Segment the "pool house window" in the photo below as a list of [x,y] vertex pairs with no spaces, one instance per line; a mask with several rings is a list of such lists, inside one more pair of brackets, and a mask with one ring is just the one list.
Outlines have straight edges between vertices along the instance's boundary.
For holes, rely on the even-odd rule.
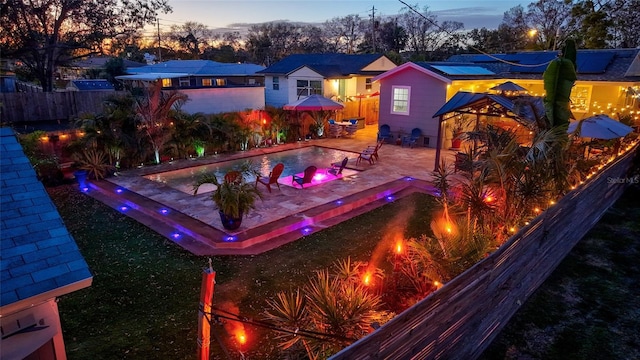
[[221,78],[217,78],[216,80],[215,78],[216,86],[226,86],[227,82],[226,83],[226,79]]
[[212,79],[208,78],[204,78],[203,80],[202,78],[202,86],[208,87],[212,86]]
[[297,80],[297,95],[300,97],[305,97],[314,94],[322,94],[322,80]]
[[172,80],[168,78],[163,78],[162,81],[162,87],[172,87]]
[[392,86],[392,96],[391,113],[394,114],[409,115],[410,103],[410,87],[406,86]]
[[180,78],[179,81],[179,86],[182,87],[190,87],[190,79],[188,78]]
[[275,90],[279,90],[279,77],[275,76],[273,78],[272,85],[272,89]]

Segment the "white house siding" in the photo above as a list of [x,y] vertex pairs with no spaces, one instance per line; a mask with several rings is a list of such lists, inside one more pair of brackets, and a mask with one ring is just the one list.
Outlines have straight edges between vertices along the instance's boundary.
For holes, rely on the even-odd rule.
[[[288,76],[288,80],[286,85],[288,90],[288,98],[287,103],[291,103],[298,100],[297,87],[297,80],[317,80],[322,82],[324,87],[326,85],[324,82],[324,77],[312,70],[307,67],[303,67],[298,70],[289,74]],[[284,86],[281,84],[280,89]],[[324,94],[325,89],[323,89]]]
[[183,105],[182,110],[188,113],[195,113],[200,112],[206,114],[212,114],[224,112],[230,112],[243,111],[249,109],[263,109],[265,105],[265,95],[263,87],[237,87],[239,88],[181,89],[180,92],[188,96],[189,100]]
[[273,80],[274,76],[268,75],[265,78],[265,104],[271,106],[277,107],[281,107],[289,103],[289,84],[289,79],[283,75],[277,76],[279,80],[279,89],[274,91],[273,86]]
[[[409,68],[391,76],[380,80],[380,112],[379,125],[388,124],[393,133],[402,133],[408,136],[413,128],[420,128],[424,136],[429,138],[429,147],[435,147],[437,142],[438,128],[438,119],[431,116],[446,102],[446,84],[440,80],[413,69]],[[392,114],[391,110],[393,86],[407,86],[411,88],[410,92],[409,115]]]

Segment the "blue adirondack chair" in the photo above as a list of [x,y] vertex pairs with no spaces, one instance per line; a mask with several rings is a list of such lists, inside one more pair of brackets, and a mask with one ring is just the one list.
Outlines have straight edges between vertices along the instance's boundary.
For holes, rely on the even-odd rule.
[[405,145],[410,147],[413,148],[422,134],[421,130],[418,128],[414,128],[411,132],[411,136],[404,136],[402,139],[402,146],[404,147]]
[[379,127],[379,130],[377,140],[379,141],[383,141],[387,143],[391,143],[392,142],[394,137],[391,133],[390,125],[384,124]]

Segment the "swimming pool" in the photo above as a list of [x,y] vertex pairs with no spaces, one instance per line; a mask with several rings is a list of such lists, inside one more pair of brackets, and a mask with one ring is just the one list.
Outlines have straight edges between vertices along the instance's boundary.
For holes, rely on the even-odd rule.
[[[328,167],[332,163],[341,161],[346,157],[352,159],[358,156],[358,153],[316,146],[311,146],[300,149],[289,150],[229,161],[192,167],[179,170],[157,173],[143,176],[147,179],[165,184],[170,187],[188,194],[193,194],[193,185],[198,178],[205,174],[214,174],[221,180],[228,171],[238,170],[244,162],[251,161],[261,174],[266,176],[276,164],[281,163],[285,165],[282,177],[289,176],[303,171],[306,167],[313,165],[319,168]],[[197,193],[202,193],[215,190],[213,186],[203,185]],[[248,178],[249,182],[255,181],[255,177]]]

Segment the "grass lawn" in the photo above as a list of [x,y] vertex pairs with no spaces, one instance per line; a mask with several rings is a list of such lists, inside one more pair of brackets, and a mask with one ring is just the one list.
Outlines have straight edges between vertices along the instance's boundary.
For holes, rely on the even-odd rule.
[[483,355],[482,360],[507,359],[543,359],[547,360],[590,359],[640,359],[640,245],[640,185],[632,185],[601,220],[577,245],[548,279],[523,306]]
[[[196,352],[197,313],[202,269],[208,265],[208,258],[191,255],[173,243],[133,220],[85,195],[78,192],[73,185],[49,188],[49,193],[86,260],[94,276],[92,287],[61,297],[59,304],[63,330],[69,359],[194,359]],[[350,257],[354,260],[369,261],[373,258],[379,267],[390,269],[384,249],[376,249],[394,224],[405,228],[405,237],[415,237],[428,232],[433,210],[437,205],[429,195],[415,194],[259,256],[211,257],[216,276],[214,304],[257,320],[266,306],[264,299],[272,297],[278,291],[301,286],[314,271],[328,267],[337,260]],[[274,333],[257,328],[246,328],[250,341],[241,350],[222,326],[215,326],[215,332],[225,343],[233,358],[240,358],[240,349],[247,357],[257,359],[278,358]],[[224,358],[224,352],[212,337],[213,358]]]

